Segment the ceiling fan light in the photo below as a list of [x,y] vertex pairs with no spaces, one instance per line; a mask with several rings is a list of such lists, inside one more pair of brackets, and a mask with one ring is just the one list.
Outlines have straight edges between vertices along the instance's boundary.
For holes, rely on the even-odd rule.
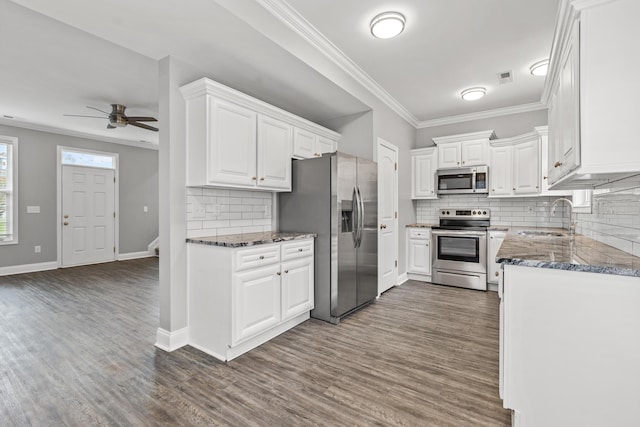
[[468,101],[472,101],[477,100],[485,96],[486,92],[486,88],[482,87],[471,87],[473,88],[469,88],[462,91],[461,94],[462,99]]
[[530,68],[530,73],[534,76],[546,76],[548,71],[549,61],[549,59],[544,59],[533,64]]
[[370,30],[372,35],[377,38],[384,39],[392,38],[400,34],[404,30],[406,21],[405,17],[401,13],[395,12],[384,12],[374,17],[370,24]]

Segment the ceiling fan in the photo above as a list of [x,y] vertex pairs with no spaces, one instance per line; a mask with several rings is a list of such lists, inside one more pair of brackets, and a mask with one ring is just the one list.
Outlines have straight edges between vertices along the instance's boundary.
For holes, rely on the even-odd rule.
[[124,127],[129,125],[157,132],[158,128],[139,122],[154,122],[158,120],[154,117],[134,116],[127,116],[125,113],[126,106],[119,104],[111,104],[112,110],[110,113],[88,105],[87,108],[95,110],[105,114],[105,116],[96,116],[82,115],[64,114],[64,116],[76,117],[99,118],[103,119],[106,118],[109,120],[108,129],[113,129],[117,127]]

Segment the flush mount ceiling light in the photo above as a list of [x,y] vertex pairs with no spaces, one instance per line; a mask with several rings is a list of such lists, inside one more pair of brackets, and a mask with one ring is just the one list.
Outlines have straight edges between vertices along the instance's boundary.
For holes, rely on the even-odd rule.
[[462,91],[461,94],[462,99],[468,101],[472,101],[477,100],[483,97],[486,93],[486,88],[482,87],[471,87],[473,88],[469,88]]
[[533,64],[530,68],[530,73],[535,76],[546,76],[548,69],[549,64],[549,60],[545,59],[537,62]]
[[392,38],[400,34],[404,30],[406,19],[401,13],[395,12],[384,12],[374,17],[370,24],[370,29],[373,36],[377,38],[385,39]]

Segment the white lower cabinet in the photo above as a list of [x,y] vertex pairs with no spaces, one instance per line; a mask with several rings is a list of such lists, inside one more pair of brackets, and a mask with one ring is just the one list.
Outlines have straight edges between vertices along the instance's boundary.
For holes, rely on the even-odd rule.
[[188,244],[189,281],[189,344],[221,360],[230,360],[252,349],[309,318],[309,313],[314,307],[314,277],[313,238],[239,248],[230,248],[197,244]]
[[408,249],[407,274],[410,279],[427,281],[431,280],[431,228],[407,228],[407,243]]
[[501,265],[495,262],[497,254],[504,240],[506,233],[505,231],[490,230],[488,233],[489,237],[487,245],[488,245],[487,251],[488,255],[487,259],[488,269],[487,282],[491,284],[498,284],[502,272]]

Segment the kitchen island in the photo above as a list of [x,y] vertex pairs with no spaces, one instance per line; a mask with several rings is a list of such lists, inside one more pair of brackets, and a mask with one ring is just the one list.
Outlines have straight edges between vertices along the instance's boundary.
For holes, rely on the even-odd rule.
[[510,229],[495,259],[503,265],[503,277],[498,288],[501,299],[500,328],[500,391],[506,408],[514,410],[514,426],[563,425],[597,426],[608,425],[637,425],[640,417],[640,258],[580,235],[571,236],[561,229]]
[[254,348],[306,320],[314,306],[314,239],[316,235],[312,233],[289,233],[265,232],[187,239],[189,300],[189,344],[223,361],[228,361]]

